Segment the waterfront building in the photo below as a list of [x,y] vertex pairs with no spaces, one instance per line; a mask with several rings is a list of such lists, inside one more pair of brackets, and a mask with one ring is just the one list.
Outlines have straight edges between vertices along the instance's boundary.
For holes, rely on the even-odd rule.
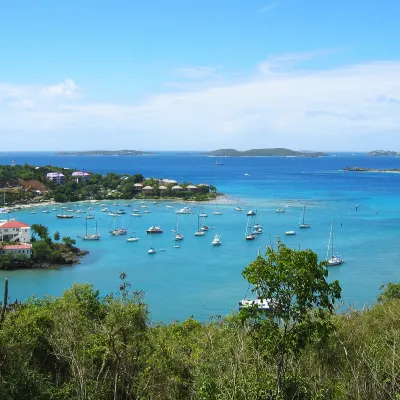
[[79,171],[77,172],[73,172],[72,175],[72,180],[77,183],[86,183],[90,181],[90,174],[86,172],[83,172]]
[[8,221],[0,221],[0,242],[12,242],[29,243],[31,240],[31,229],[29,225],[15,220]]
[[61,173],[55,172],[50,172],[52,173],[47,173],[46,177],[47,181],[50,181],[54,183],[55,184],[63,184],[65,181],[65,175]]
[[144,188],[143,186],[142,192],[146,193],[150,193],[153,192],[153,187],[151,186],[145,186]]
[[29,258],[31,257],[31,249],[32,245],[30,244],[19,244],[15,245],[6,245],[4,246],[0,245],[0,255],[6,255],[10,253],[12,253],[14,256],[19,255],[23,255]]
[[176,185],[172,187],[171,190],[174,191],[181,191],[184,189],[181,187],[182,186]]

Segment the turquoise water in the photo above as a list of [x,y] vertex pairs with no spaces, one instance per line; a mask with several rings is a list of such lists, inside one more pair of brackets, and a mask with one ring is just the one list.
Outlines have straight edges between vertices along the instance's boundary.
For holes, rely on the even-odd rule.
[[[51,232],[60,231],[61,235],[76,238],[79,246],[90,251],[80,265],[53,270],[33,271],[0,271],[0,278],[8,277],[10,281],[10,296],[21,300],[32,295],[58,295],[75,282],[90,282],[104,294],[119,290],[119,272],[125,271],[134,289],[145,291],[145,297],[150,307],[152,319],[166,321],[185,318],[192,315],[204,321],[211,314],[225,314],[237,307],[237,303],[246,293],[248,286],[240,272],[257,254],[258,249],[275,242],[278,235],[288,246],[295,248],[312,248],[323,260],[326,256],[331,220],[335,220],[336,248],[347,261],[341,266],[330,268],[329,279],[339,279],[343,290],[343,298],[346,303],[359,307],[374,302],[381,284],[400,280],[398,240],[400,196],[400,175],[385,173],[351,173],[339,171],[346,165],[380,168],[400,168],[400,159],[344,155],[316,159],[266,158],[224,159],[223,167],[216,167],[212,158],[198,156],[184,157],[171,154],[143,157],[56,157],[50,154],[14,153],[2,157],[2,163],[7,164],[13,160],[35,164],[54,164],[100,172],[140,173],[144,175],[215,184],[233,202],[217,205],[222,215],[213,215],[216,204],[189,204],[195,214],[178,216],[179,230],[186,236],[180,243],[173,242],[173,232],[176,222],[175,210],[187,204],[164,202],[157,206],[146,200],[150,214],[144,214],[139,218],[130,216],[129,211],[139,207],[139,202],[131,202],[132,208],[124,207],[126,201],[120,200],[120,206],[112,206],[112,202],[103,202],[112,210],[124,208],[128,213],[117,219],[117,226],[124,224],[131,234],[135,231],[140,240],[134,243],[126,243],[126,236],[114,237],[108,234],[113,224],[113,218],[100,211],[100,205],[92,205],[102,239],[98,242],[82,241],[76,237],[85,233],[85,214],[76,214],[82,217],[66,221],[57,219],[54,212],[46,214],[39,207],[36,214],[30,214],[30,210],[15,211],[7,216],[32,224],[39,223],[48,226]],[[257,209],[257,221],[263,225],[263,234],[252,242],[244,241],[247,216],[234,210],[238,197],[244,210]],[[198,212],[206,212],[209,216],[204,222],[211,227],[205,237],[195,237]],[[306,205],[306,221],[312,225],[312,229],[302,230],[297,229],[303,205]],[[154,224],[161,225],[164,231],[161,235],[146,235],[145,229]],[[214,247],[210,244],[216,231],[222,234],[222,246]],[[296,236],[286,237],[283,232],[294,229],[298,232]],[[146,253],[151,245],[158,250],[153,256]],[[287,206],[284,214],[275,213],[275,208]],[[89,231],[94,231],[95,220],[88,220]],[[89,204],[83,203],[80,208],[87,209]],[[175,209],[166,208],[170,203]]]

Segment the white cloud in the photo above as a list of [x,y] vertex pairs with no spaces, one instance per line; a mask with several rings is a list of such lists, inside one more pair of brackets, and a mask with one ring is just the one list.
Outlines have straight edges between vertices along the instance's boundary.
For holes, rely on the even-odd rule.
[[71,97],[78,94],[79,90],[79,88],[72,79],[65,79],[65,81],[57,84],[42,88],[42,93],[45,95],[56,96],[60,96]]
[[112,103],[90,103],[75,97],[78,90],[76,83],[65,81],[62,90],[49,90],[54,94],[48,98],[49,89],[57,86],[42,87],[0,85],[0,132],[2,139],[2,149],[15,149],[4,133],[17,132],[27,145],[26,149],[61,149],[122,148],[151,149],[213,149],[223,147],[235,147],[239,149],[266,147],[286,147],[295,149],[348,150],[369,150],[375,148],[392,148],[400,150],[400,139],[398,133],[400,122],[400,61],[374,62],[319,71],[280,69],[279,63],[307,59],[305,54],[268,61],[275,64],[274,73],[259,74],[260,66],[247,78],[234,81],[209,82],[202,87],[152,95],[137,104],[123,105]]

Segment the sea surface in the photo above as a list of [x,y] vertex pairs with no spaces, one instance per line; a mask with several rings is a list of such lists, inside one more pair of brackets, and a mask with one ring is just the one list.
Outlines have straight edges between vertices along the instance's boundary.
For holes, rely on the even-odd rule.
[[[153,321],[182,320],[192,315],[201,320],[207,320],[210,315],[224,315],[237,308],[239,299],[252,295],[248,285],[241,274],[243,268],[257,256],[258,248],[263,253],[266,245],[275,245],[278,237],[291,248],[310,248],[325,260],[332,220],[335,222],[335,249],[345,258],[345,264],[329,268],[329,280],[338,279],[342,287],[344,306],[361,307],[375,303],[381,284],[400,281],[400,248],[399,244],[400,220],[400,174],[392,173],[347,172],[342,170],[346,165],[381,169],[400,168],[400,157],[368,157],[363,154],[350,154],[340,153],[318,158],[262,157],[222,158],[223,166],[214,165],[217,159],[196,154],[185,156],[169,153],[144,156],[57,156],[53,153],[20,152],[0,154],[0,164],[10,165],[14,160],[17,164],[52,165],[103,173],[114,172],[125,174],[141,173],[146,177],[168,178],[184,182],[213,184],[228,197],[220,203],[189,204],[165,202],[155,206],[151,200],[145,202],[151,213],[144,214],[139,202],[120,200],[118,206],[109,201],[101,201],[112,210],[125,209],[127,213],[115,219],[116,226],[128,228],[128,236],[136,234],[141,239],[134,243],[126,243],[126,236],[115,237],[108,234],[114,223],[114,219],[101,211],[100,204],[93,205],[96,220],[88,220],[88,231],[94,232],[96,223],[102,237],[99,242],[82,241],[77,237],[85,233],[85,213],[75,213],[82,218],[62,220],[56,218],[57,211],[42,213],[44,208],[51,210],[54,206],[37,208],[35,215],[24,209],[1,217],[13,218],[30,224],[39,223],[48,226],[51,232],[59,231],[61,235],[75,238],[79,247],[91,251],[78,265],[49,270],[0,271],[0,279],[9,278],[9,292],[12,299],[23,300],[30,296],[59,295],[75,282],[90,282],[104,295],[119,290],[119,272],[125,271],[133,289],[144,291]],[[246,210],[257,210],[257,222],[263,225],[263,233],[256,240],[249,242],[244,239],[247,220],[246,213],[233,210],[237,204]],[[199,211],[209,214],[203,222],[211,228],[205,237],[195,237]],[[165,233],[158,235],[146,235],[145,229],[154,224],[160,225]],[[305,221],[311,225],[310,229],[297,229],[304,205],[305,209]],[[174,211],[186,205],[192,208],[194,214],[178,216]],[[216,232],[221,233],[222,245],[217,248],[210,245]],[[174,242],[172,230],[176,228],[186,237],[179,243]],[[88,212],[89,203],[80,203],[68,206]],[[140,208],[142,217],[133,217],[129,214],[135,208]],[[285,236],[286,230],[296,230],[296,236]],[[146,251],[152,246],[158,251],[151,256]],[[286,208],[284,213],[275,213],[276,208]],[[223,215],[212,215],[217,208]]]

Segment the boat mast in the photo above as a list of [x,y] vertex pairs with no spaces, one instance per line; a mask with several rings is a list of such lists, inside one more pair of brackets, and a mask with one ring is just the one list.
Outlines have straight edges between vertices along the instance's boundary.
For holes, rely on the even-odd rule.
[[334,256],[334,228],[333,230],[334,226],[334,222],[332,219],[331,234],[331,243],[332,255],[332,259]]

